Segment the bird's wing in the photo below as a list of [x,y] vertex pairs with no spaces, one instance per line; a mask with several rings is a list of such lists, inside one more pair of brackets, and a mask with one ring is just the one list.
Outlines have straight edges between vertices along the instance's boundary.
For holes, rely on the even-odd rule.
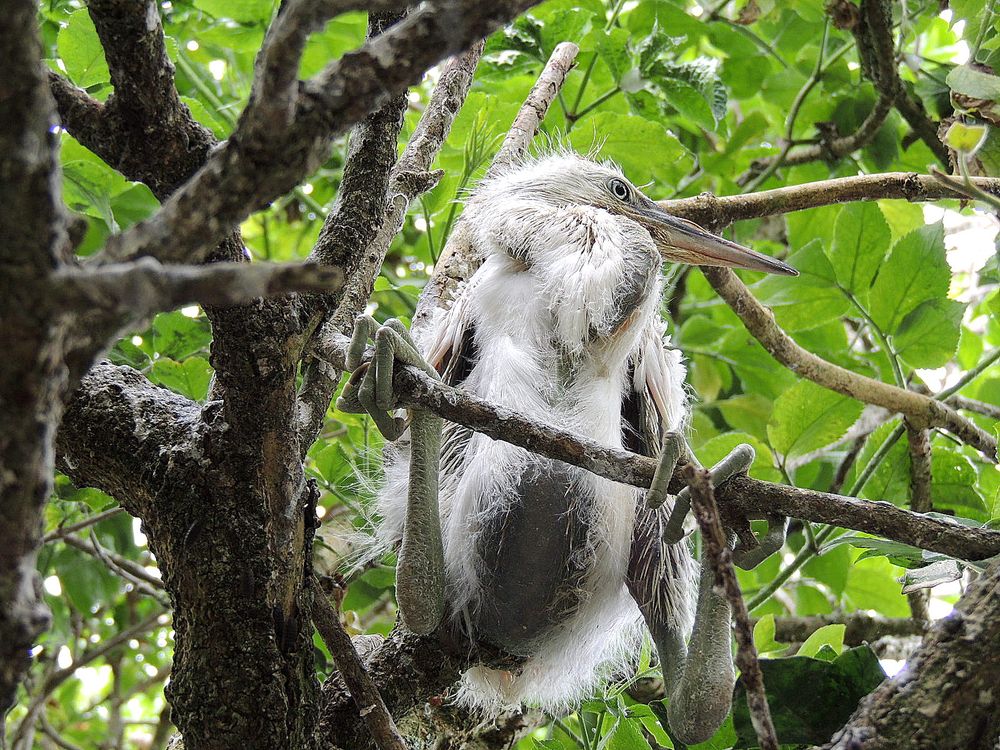
[[661,320],[655,318],[642,331],[632,362],[631,378],[623,406],[623,417],[635,444],[627,446],[635,452],[648,456],[657,456],[664,431],[681,431],[688,416],[688,402],[685,384],[685,370],[679,351],[669,347],[669,341],[664,336],[665,326]]
[[[669,502],[657,509],[651,509],[639,498],[626,581],[627,587],[637,603],[652,634],[665,668],[677,660],[676,651],[683,646],[683,639],[693,623],[693,604],[690,593],[694,591],[696,568],[685,542],[669,546],[662,541],[662,533],[673,505]],[[687,418],[688,408],[684,379],[685,371],[678,352],[667,345],[662,321],[657,320],[647,325],[642,333],[633,358],[630,385],[623,400],[622,411],[628,449],[650,457],[658,456],[664,432],[681,430]]]

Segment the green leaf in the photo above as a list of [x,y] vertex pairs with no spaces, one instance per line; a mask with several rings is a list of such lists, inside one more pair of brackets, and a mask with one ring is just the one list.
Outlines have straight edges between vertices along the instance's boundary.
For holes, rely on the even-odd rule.
[[935,446],[932,455],[932,499],[936,508],[954,510],[960,514],[984,521],[988,520],[988,513],[984,499],[976,490],[977,471],[970,459],[956,449]]
[[[877,686],[884,677],[876,657],[869,647],[863,646],[848,651],[832,661],[799,656],[776,659],[761,659],[760,664],[776,733],[783,746],[823,744],[848,720],[861,699]],[[745,689],[742,679],[738,683],[733,705],[733,719],[738,738],[735,747],[746,748],[759,746],[747,706]]]
[[863,407],[860,402],[829,390],[809,381],[800,381],[777,399],[767,430],[770,443],[778,452],[787,456],[802,455],[826,446],[843,436],[860,415]]
[[608,736],[606,746],[607,750],[650,750],[650,746],[634,722],[624,718],[619,718]]
[[158,315],[154,320],[151,339],[155,352],[164,357],[180,360],[197,353],[207,351],[211,341],[211,330],[207,320],[200,318],[191,318],[178,311]]
[[600,151],[601,157],[613,159],[619,164],[634,183],[641,184],[660,179],[668,180],[688,168],[691,164],[690,155],[675,136],[661,125],[637,116],[605,112],[599,112],[577,124],[570,135],[570,144],[581,152],[589,151],[596,141],[603,136]]
[[975,69],[967,65],[960,65],[953,68],[946,77],[946,82],[954,92],[978,99],[983,99],[993,101],[1000,101],[1000,77]]
[[836,275],[836,279],[846,290],[862,297],[866,296],[873,279],[889,248],[890,238],[889,227],[878,205],[872,202],[862,202],[847,205],[840,210],[835,223],[833,243],[829,251],[830,261]]
[[151,380],[193,400],[200,401],[206,397],[212,374],[212,369],[208,361],[200,357],[190,357],[182,362],[178,362],[168,358],[162,357],[155,361],[151,369],[150,376]]
[[270,19],[274,9],[274,0],[194,0],[194,6],[218,19],[226,18],[245,23],[264,23]]
[[953,122],[949,127],[943,139],[950,148],[965,154],[972,154],[976,152],[984,141],[988,128],[984,125],[970,125],[960,122]]
[[843,650],[846,625],[842,624],[831,624],[822,627],[813,632],[799,648],[795,655],[811,657],[815,656],[823,646],[829,646],[838,654]]
[[951,276],[951,272],[945,256],[943,225],[939,222],[922,227],[907,235],[896,244],[887,260],[882,266],[871,290],[869,312],[873,320],[886,334],[894,334],[904,318],[922,302],[929,299],[946,298]]
[[893,340],[895,350],[906,363],[915,368],[935,368],[943,366],[954,356],[958,346],[961,330],[961,322],[965,309],[965,304],[957,301],[945,299],[931,299],[920,304],[903,319]]
[[755,647],[759,654],[763,654],[780,650],[788,645],[777,641],[775,637],[776,632],[774,614],[767,614],[760,618],[753,628],[753,639]]
[[819,240],[813,240],[787,258],[788,262],[800,272],[799,277],[768,276],[753,287],[754,291],[764,303],[771,307],[780,326],[790,332],[811,329],[834,320],[840,320],[850,309],[850,302],[837,287],[834,269],[824,253]]
[[71,14],[66,25],[60,29],[57,39],[58,53],[64,64],[68,75],[77,86],[85,88],[110,81],[110,75],[99,38],[88,11],[80,10]]

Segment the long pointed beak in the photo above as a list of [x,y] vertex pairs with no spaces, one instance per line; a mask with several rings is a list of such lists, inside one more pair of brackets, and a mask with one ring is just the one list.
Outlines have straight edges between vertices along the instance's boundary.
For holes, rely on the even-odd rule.
[[798,271],[786,263],[715,235],[692,222],[669,214],[652,201],[637,207],[638,219],[649,232],[665,260],[698,265],[731,267],[782,275],[797,276]]

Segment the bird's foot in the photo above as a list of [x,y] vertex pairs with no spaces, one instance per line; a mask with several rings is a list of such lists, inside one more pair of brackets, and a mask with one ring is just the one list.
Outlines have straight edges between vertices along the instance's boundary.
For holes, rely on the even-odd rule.
[[[761,538],[756,537],[745,522],[745,529],[739,529],[739,540],[733,550],[733,561],[738,567],[749,570],[757,566],[784,545],[786,519],[779,515],[767,516],[767,530]],[[683,438],[675,433],[666,433],[658,465],[646,500],[650,507],[657,507],[665,501],[669,482],[678,461],[685,454],[690,462],[696,460]],[[713,485],[720,486],[737,476],[747,472],[755,459],[755,452],[749,444],[741,444],[710,469]],[[663,541],[668,544],[678,543],[684,536],[683,524],[690,509],[690,490],[686,487],[674,498],[674,505],[662,535]]]
[[[368,413],[384,437],[390,441],[398,439],[408,426],[407,419],[392,416],[391,412],[398,408],[398,401],[393,389],[393,378],[397,361],[404,365],[416,366],[435,378],[440,377],[418,351],[406,327],[397,319],[389,319],[382,326],[369,315],[357,317],[347,356],[347,367],[352,373],[337,402],[337,408],[348,413]],[[370,360],[365,359],[369,340],[374,341],[374,353]]]

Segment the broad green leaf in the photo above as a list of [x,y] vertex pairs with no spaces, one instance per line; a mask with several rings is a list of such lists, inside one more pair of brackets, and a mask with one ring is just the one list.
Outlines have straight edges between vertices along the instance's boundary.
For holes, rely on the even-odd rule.
[[837,287],[834,269],[824,254],[819,240],[814,240],[787,258],[788,262],[801,273],[796,277],[768,276],[754,286],[754,291],[765,304],[771,307],[780,326],[789,331],[807,330],[841,318],[850,310],[850,302]]
[[715,402],[714,406],[719,410],[726,421],[735,430],[753,435],[762,438],[766,435],[766,425],[772,411],[772,402],[760,394],[744,394]]
[[846,625],[837,623],[824,626],[813,632],[799,648],[795,655],[811,657],[815,656],[823,646],[829,646],[838,654],[842,651],[844,644],[844,637],[846,630]]
[[204,399],[207,394],[212,374],[212,369],[207,360],[200,357],[189,357],[182,362],[178,362],[168,358],[162,357],[153,363],[150,374],[151,380],[193,400],[200,401]]
[[986,125],[970,125],[960,122],[953,122],[948,129],[943,140],[949,147],[959,152],[969,154],[975,153],[983,142],[987,133]]
[[615,724],[608,738],[605,747],[609,750],[649,750],[650,746],[637,727],[637,723],[621,717]]
[[903,318],[893,339],[894,349],[905,362],[914,368],[935,368],[943,366],[953,357],[958,346],[965,305],[957,301],[937,298],[925,301]]
[[923,227],[907,235],[895,245],[888,259],[881,267],[870,294],[869,313],[876,324],[887,334],[894,334],[904,318],[922,302],[929,299],[946,299],[951,273],[946,257],[943,241],[943,225],[939,222]]
[[786,456],[802,455],[826,446],[843,436],[860,415],[863,407],[858,401],[831,391],[809,381],[800,381],[776,400],[767,430],[769,439],[775,450]]
[[266,23],[271,17],[275,4],[274,0],[194,0],[194,6],[219,19],[228,18],[239,22],[252,23]]
[[838,281],[847,291],[865,297],[889,247],[890,237],[889,227],[878,205],[872,201],[845,205],[838,213],[834,231],[834,240],[829,252],[830,261]]
[[191,318],[178,311],[158,315],[153,321],[151,343],[156,353],[162,356],[180,360],[199,352],[206,351],[212,339],[210,326],[204,318]]
[[872,609],[887,617],[908,617],[910,611],[906,598],[902,594],[897,580],[899,575],[896,568],[884,557],[871,557],[855,562],[850,569],[845,594],[847,602],[853,607],[859,609]]
[[760,618],[753,628],[753,637],[754,645],[759,654],[763,654],[780,650],[786,647],[786,645],[777,641],[775,637],[775,619],[773,614],[767,614]]
[[1000,77],[973,68],[967,65],[960,65],[953,68],[946,78],[946,83],[957,93],[977,99],[982,99],[996,102],[1000,100]]
[[[760,660],[764,683],[777,736],[783,746],[823,744],[848,720],[860,700],[878,685],[884,677],[876,656],[868,646],[848,650],[832,661],[800,656]],[[740,679],[733,702],[733,719],[738,738],[735,747],[750,748],[758,745],[746,701],[745,687]]]
[[675,136],[660,124],[632,115],[625,115],[608,112],[600,112],[577,123],[570,136],[570,143],[578,151],[587,152],[596,144],[600,143],[600,156],[612,159],[619,163],[631,180],[638,185],[658,179],[670,180],[689,168],[692,162],[689,153]]
[[956,449],[934,446],[932,456],[932,498],[936,508],[953,510],[961,515],[983,521],[988,520],[988,511],[984,500],[976,490],[976,469],[971,460]]
[[68,75],[76,85],[85,88],[109,81],[110,75],[99,38],[94,25],[87,10],[80,10],[71,14],[66,25],[60,29],[58,36],[58,53],[64,64]]

